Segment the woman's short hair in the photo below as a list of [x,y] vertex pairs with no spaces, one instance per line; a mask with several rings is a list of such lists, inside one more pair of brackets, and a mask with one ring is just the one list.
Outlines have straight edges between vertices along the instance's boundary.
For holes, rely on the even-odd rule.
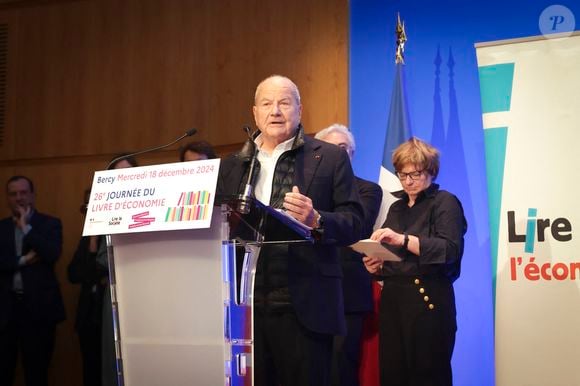
[[425,171],[435,180],[439,171],[439,151],[434,147],[416,137],[411,137],[408,141],[404,142],[395,149],[392,156],[392,162],[396,171],[401,171],[403,167],[410,164],[416,166],[418,170]]

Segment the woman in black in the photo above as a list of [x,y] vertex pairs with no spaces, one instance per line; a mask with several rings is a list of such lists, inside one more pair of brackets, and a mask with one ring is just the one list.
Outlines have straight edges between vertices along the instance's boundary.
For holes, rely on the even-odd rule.
[[[87,236],[81,238],[73,257],[68,266],[68,278],[71,283],[81,285],[80,295],[78,301],[75,328],[78,334],[83,364],[83,386],[101,386],[101,338],[103,302],[104,294],[107,289],[107,280],[108,272],[107,267],[98,263],[98,253],[105,245],[104,236]],[[81,207],[81,212],[86,215],[90,194],[90,189],[86,189],[84,203]]]
[[463,237],[467,228],[461,204],[455,196],[433,183],[439,171],[439,153],[435,148],[415,137],[396,148],[392,157],[394,167],[404,189],[394,194],[400,199],[391,206],[383,227],[374,232],[371,238],[381,243],[403,259],[399,262],[383,261],[377,257],[365,256],[363,260],[368,270],[384,283],[381,298],[380,310],[379,347],[381,386],[452,386],[451,359],[455,341],[456,323],[455,297],[452,284],[459,276],[464,244]]
[[[115,348],[112,307],[108,276],[109,272],[106,242],[104,236],[88,236],[81,238],[72,260],[68,267],[68,273],[69,281],[74,284],[81,284],[81,291],[78,304],[76,322],[75,326],[78,332],[83,362],[83,386],[117,386],[117,365]],[[109,165],[108,170],[125,168],[138,166],[135,158],[127,154],[121,154],[114,157]],[[85,193],[85,202],[81,207],[81,212],[85,215],[90,196],[90,188]]]

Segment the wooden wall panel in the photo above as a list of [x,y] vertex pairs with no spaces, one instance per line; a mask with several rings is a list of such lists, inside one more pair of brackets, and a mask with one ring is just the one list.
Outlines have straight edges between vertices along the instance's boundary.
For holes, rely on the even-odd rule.
[[237,143],[243,139],[241,125],[253,122],[250,108],[256,83],[272,73],[284,74],[295,80],[301,90],[304,106],[304,124],[310,133],[336,121],[345,122],[347,117],[347,24],[346,3],[332,0],[283,2],[279,1],[262,2],[258,0],[234,1],[94,0],[59,3],[4,11],[17,20],[10,25],[14,35],[10,49],[9,108],[10,121],[7,130],[12,132],[13,143],[7,146],[0,159],[52,157],[113,153],[166,142],[192,126],[200,129],[199,137],[218,145]]
[[[255,87],[260,80],[274,73],[290,76],[299,86],[304,107],[303,122],[308,132],[312,133],[335,122],[347,122],[347,61],[348,5],[346,0],[298,0],[292,1],[226,0],[135,0],[15,1],[8,7],[0,8],[0,22],[6,21],[10,27],[7,125],[3,144],[0,148],[0,180],[3,185],[10,175],[24,174],[36,181],[38,210],[60,217],[64,226],[64,252],[57,267],[69,319],[59,326],[51,378],[52,386],[81,385],[80,355],[73,325],[79,288],[68,283],[65,272],[82,231],[82,217],[78,210],[84,189],[90,184],[93,170],[102,169],[114,153],[145,148],[169,142],[191,127],[200,129],[196,138],[211,141],[222,155],[238,148],[244,137],[241,126],[253,122],[251,111]],[[177,151],[173,149],[139,158],[141,165],[177,161]],[[0,203],[6,201],[5,188],[0,188]]]

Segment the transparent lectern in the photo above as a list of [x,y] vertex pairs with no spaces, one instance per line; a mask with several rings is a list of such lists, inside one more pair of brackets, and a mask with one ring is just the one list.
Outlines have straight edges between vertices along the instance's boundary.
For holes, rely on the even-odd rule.
[[252,356],[252,317],[254,276],[260,248],[264,243],[296,243],[313,242],[313,232],[282,213],[255,200],[247,201],[230,197],[219,200],[224,204],[214,208],[210,229],[200,229],[108,235],[107,239],[116,352],[118,385],[143,386],[163,385],[230,386],[253,384]]

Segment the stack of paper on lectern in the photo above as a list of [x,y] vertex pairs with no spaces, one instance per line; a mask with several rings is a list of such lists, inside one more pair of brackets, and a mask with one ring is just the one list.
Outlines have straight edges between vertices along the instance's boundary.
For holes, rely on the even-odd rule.
[[366,240],[361,240],[354,244],[349,247],[360,253],[367,256],[371,256],[378,257],[385,261],[401,261],[402,259],[394,253],[392,252],[380,243],[374,240],[370,239],[364,239]]

